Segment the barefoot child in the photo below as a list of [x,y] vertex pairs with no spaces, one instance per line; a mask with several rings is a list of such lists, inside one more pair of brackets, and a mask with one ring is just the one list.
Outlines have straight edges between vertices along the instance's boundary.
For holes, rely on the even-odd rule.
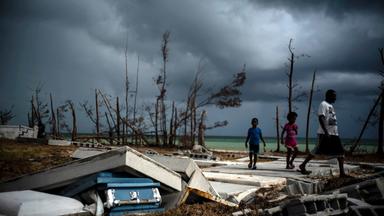
[[[251,122],[252,126],[252,127],[248,129],[248,134],[245,143],[245,147],[248,148],[248,140],[249,142],[249,157],[250,161],[248,165],[248,168],[252,168],[254,170],[256,169],[257,155],[259,152],[259,146],[260,140],[263,142],[264,146],[266,145],[264,139],[263,140],[261,129],[257,127],[258,125],[258,120],[257,118],[253,118]],[[252,157],[254,158],[253,161],[253,167],[252,164]]]
[[[286,162],[286,169],[292,169],[296,166],[292,165],[294,160],[297,155],[298,150],[296,137],[298,133],[298,127],[295,123],[297,117],[297,113],[295,112],[290,112],[287,116],[288,123],[286,123],[281,134],[281,143],[285,145],[287,149]],[[286,134],[285,140],[284,138],[283,140],[284,134],[285,132]]]

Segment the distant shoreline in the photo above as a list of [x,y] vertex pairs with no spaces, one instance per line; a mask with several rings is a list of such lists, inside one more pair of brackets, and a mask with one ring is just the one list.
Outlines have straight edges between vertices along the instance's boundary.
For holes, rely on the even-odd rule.
[[[241,136],[206,136],[206,146],[211,149],[231,150],[238,151],[246,151],[244,141],[245,143],[245,137]],[[361,139],[359,147],[360,147],[360,151],[368,153],[375,153],[377,146],[377,140],[371,139]],[[273,151],[277,149],[277,139],[273,137],[265,137],[266,145],[266,151]],[[306,144],[306,138],[297,138],[299,150],[304,152],[306,147],[305,142]],[[342,142],[347,151],[349,148],[354,142],[354,139],[342,139]],[[308,146],[309,150],[312,150],[315,146],[317,142],[317,138],[310,138]],[[286,149],[284,145],[280,143],[280,151],[285,151]]]

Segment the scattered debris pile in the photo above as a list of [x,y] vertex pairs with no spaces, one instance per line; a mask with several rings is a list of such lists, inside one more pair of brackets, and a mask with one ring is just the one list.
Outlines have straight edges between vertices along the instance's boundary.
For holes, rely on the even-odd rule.
[[[200,158],[193,160],[183,154],[178,155],[172,154],[163,155],[153,150],[147,150],[142,153],[126,146],[120,148],[76,143],[76,148],[72,142],[69,147],[66,141],[51,141],[48,147],[57,152],[64,150],[76,159],[60,160],[65,163],[46,166],[45,170],[30,173],[20,172],[22,176],[1,182],[0,188],[0,214],[11,215],[23,214],[28,215],[76,214],[93,215],[123,215],[137,213],[155,215],[221,215],[279,215],[286,216],[295,215],[384,215],[384,173],[378,169],[384,164],[370,164],[371,171],[359,176],[341,179],[333,177],[335,165],[322,161],[315,161],[308,167],[316,174],[309,176],[304,176],[293,170],[284,169],[284,158],[274,157],[259,163],[256,171],[247,169],[247,161],[243,159],[235,161],[219,161],[212,158]],[[36,144],[37,153],[42,161],[51,159],[41,151],[41,144]],[[10,154],[9,158],[3,157],[0,161],[4,165],[11,162],[11,157],[16,157]],[[347,166],[350,173],[360,169],[359,165]],[[27,165],[35,163],[36,159],[25,157]],[[213,154],[204,150],[194,149],[195,153]],[[50,152],[53,159],[58,156]],[[10,149],[2,152],[11,153]]]
[[[18,195],[23,198],[25,193],[30,193],[31,190],[60,196],[73,198],[82,202],[85,209],[95,215],[101,215],[106,212],[112,215],[122,215],[127,213],[161,211],[171,209],[186,203],[193,203],[203,200],[209,200],[229,205],[235,206],[237,205],[223,200],[212,187],[202,173],[199,167],[190,158],[180,158],[156,155],[151,158],[129,147],[124,147],[103,152],[92,156],[76,153],[77,157],[83,158],[47,170],[25,175],[0,184],[0,192],[21,191]],[[8,215],[12,213],[0,208],[0,213]]]

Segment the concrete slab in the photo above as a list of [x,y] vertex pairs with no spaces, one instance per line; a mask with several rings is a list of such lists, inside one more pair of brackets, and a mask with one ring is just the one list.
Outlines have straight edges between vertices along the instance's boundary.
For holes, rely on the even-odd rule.
[[211,185],[210,183],[203,174],[201,170],[193,160],[187,157],[166,156],[160,155],[149,155],[151,158],[173,170],[180,174],[184,178],[182,179],[188,183],[181,200],[180,200],[179,204],[187,200],[190,195],[190,191],[197,192],[198,196],[202,195],[219,200],[221,196],[216,191]]
[[59,140],[53,139],[49,139],[48,141],[48,145],[63,146],[69,146],[71,145],[71,141],[65,140]]
[[162,189],[169,192],[180,191],[182,190],[182,180],[180,175],[167,167],[131,148],[127,147],[123,147],[118,149],[87,158],[71,162],[58,167],[36,173],[23,176],[0,184],[0,191],[27,190],[32,190],[44,191],[68,185],[83,177],[91,175],[102,171],[123,172],[127,173],[133,177],[146,177],[151,178],[155,181],[160,182]]
[[[229,201],[226,200],[218,196],[214,196],[210,193],[205,192],[203,191],[188,187],[182,198],[180,203],[179,204],[179,205],[184,203],[190,200],[189,202],[197,197],[198,202],[202,202],[202,198],[209,201],[213,201],[225,205],[233,207],[238,207],[240,206],[236,203]],[[191,202],[194,203],[194,201]]]
[[194,160],[195,163],[201,168],[206,167],[219,166],[236,165],[243,165],[244,163],[245,162],[228,161],[221,161],[205,160]]
[[233,202],[233,200],[228,200],[221,197],[211,185],[209,181],[208,181],[200,170],[201,169],[196,169],[188,183],[188,185],[184,191],[182,196],[180,200],[179,201],[178,205],[180,205],[184,203],[191,203],[200,202],[203,200],[208,200],[220,203],[225,205],[234,207],[238,207],[238,202]]
[[165,156],[161,155],[155,155],[151,154],[153,155],[147,155],[147,156],[160,163],[166,166],[172,170],[178,173],[182,176],[184,181],[188,182],[192,175],[195,171],[196,169],[200,169],[194,161],[188,157]]
[[[222,163],[222,166],[208,167],[204,168],[203,171],[214,172],[218,172],[236,174],[245,174],[265,176],[275,177],[279,177],[283,176],[287,178],[296,178],[300,179],[309,177],[320,176],[338,175],[338,164],[330,164],[327,162],[320,161],[320,162],[315,161],[311,162],[307,165],[307,169],[313,171],[309,176],[303,175],[294,169],[285,169],[285,161],[277,160],[276,161],[257,163],[257,170],[251,170],[247,168],[248,162],[226,163],[228,164]],[[351,171],[360,169],[359,166],[346,164],[345,167],[346,173]],[[296,168],[300,163],[301,162],[296,162]]]
[[[286,163],[284,157],[273,157],[274,160],[269,162],[261,162],[257,163],[257,169],[255,170],[248,169],[248,160],[232,162],[227,162],[223,161],[219,162],[211,162],[211,164],[215,164],[216,166],[203,168],[203,173],[210,181],[219,182],[214,184],[218,193],[224,197],[231,197],[241,201],[240,192],[236,194],[228,194],[229,191],[237,187],[239,191],[243,188],[242,192],[246,194],[248,189],[244,185],[259,187],[280,186],[285,186],[286,193],[290,195],[305,194],[314,194],[319,193],[323,190],[324,185],[319,178],[314,178],[312,177],[331,176],[338,176],[338,165],[333,160],[327,161],[323,161],[313,160],[307,165],[307,169],[312,171],[311,175],[303,175],[295,169],[285,169]],[[359,169],[359,166],[345,164],[345,169],[347,173],[353,170]],[[230,183],[227,190],[219,184]],[[295,162],[297,167],[304,160],[301,158]],[[202,163],[206,165],[208,163]]]
[[271,177],[255,175],[243,175],[227,173],[209,172],[203,172],[207,179],[211,181],[215,181],[229,183],[247,185],[257,186],[260,187],[267,187],[275,185],[285,185],[286,183],[286,179],[281,177]]
[[320,180],[309,180],[305,179],[301,180],[297,179],[287,178],[287,185],[285,188],[285,192],[289,195],[297,195],[314,194],[322,192],[324,187],[324,183]]
[[192,188],[204,192],[211,194],[213,196],[215,196],[220,197],[218,193],[216,191],[211,185],[205,175],[203,175],[203,174],[199,168],[197,168],[190,179],[190,180],[188,183],[188,188]]
[[172,209],[177,207],[182,203],[183,199],[186,194],[188,190],[187,186],[188,186],[186,182],[182,181],[182,190],[171,193],[170,193],[163,195],[162,193],[162,205],[164,208],[165,209]]
[[17,215],[26,215],[24,216],[33,215],[45,216],[58,215],[73,215],[87,212],[83,210],[84,205],[79,201],[75,199],[66,197],[49,194],[35,191],[27,190],[20,191],[6,192],[0,193],[0,215],[6,215],[10,216]]
[[212,181],[210,181],[211,184],[220,195],[222,198],[230,201],[235,203],[239,203],[245,199],[249,197],[254,197],[257,190],[261,188],[261,187],[250,185],[243,185],[228,183]]
[[252,189],[256,189],[260,188],[260,187],[252,185],[244,185],[229,183],[222,182],[216,181],[209,181],[213,188],[224,198],[227,196],[231,195],[235,195],[248,190]]
[[244,203],[248,203],[248,204],[253,201],[254,201],[256,195],[256,191],[260,189],[261,188],[254,188],[252,189],[251,189],[243,191],[240,193],[232,195],[232,199],[236,200],[237,203],[239,203],[243,201]]
[[110,149],[102,148],[91,148],[79,147],[79,148],[75,150],[75,151],[71,156],[72,158],[77,159],[82,159],[90,157],[104,153],[110,151]]

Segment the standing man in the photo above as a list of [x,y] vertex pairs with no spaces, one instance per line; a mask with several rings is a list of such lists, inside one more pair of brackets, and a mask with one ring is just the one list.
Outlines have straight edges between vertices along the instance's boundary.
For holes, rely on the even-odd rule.
[[318,136],[318,142],[316,146],[299,167],[298,171],[304,174],[308,174],[312,172],[306,170],[305,165],[316,155],[325,155],[331,157],[336,157],[338,161],[340,177],[346,177],[344,169],[344,149],[342,145],[339,137],[337,123],[336,114],[333,106],[332,105],[336,100],[336,92],[330,88],[326,93],[325,97],[325,101],[321,101],[318,111],[319,128],[317,132]]

